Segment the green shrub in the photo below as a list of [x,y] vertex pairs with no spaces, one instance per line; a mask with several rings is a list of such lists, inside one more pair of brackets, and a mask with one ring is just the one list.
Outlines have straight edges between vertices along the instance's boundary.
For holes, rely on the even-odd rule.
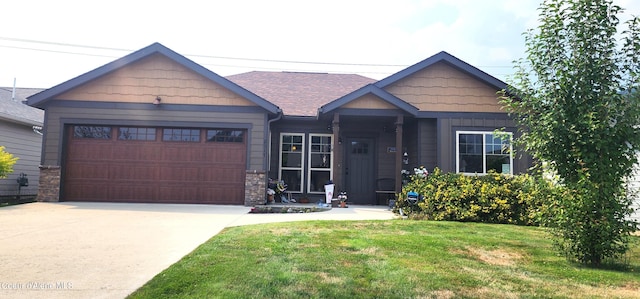
[[13,172],[13,165],[17,162],[18,158],[14,157],[11,153],[6,152],[4,146],[0,146],[0,178],[6,178],[7,175]]
[[[552,211],[563,191],[562,188],[541,177],[526,174],[510,176],[494,173],[473,176],[451,173],[444,173],[437,168],[426,179],[415,176],[404,186],[396,201],[394,212],[414,218],[435,220],[532,225],[550,224]],[[420,199],[417,204],[410,204],[406,199],[409,191],[418,192]]]

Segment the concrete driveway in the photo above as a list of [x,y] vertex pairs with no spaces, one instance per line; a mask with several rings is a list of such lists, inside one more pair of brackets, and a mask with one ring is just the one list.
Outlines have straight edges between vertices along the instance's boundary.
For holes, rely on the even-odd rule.
[[239,206],[160,204],[79,203],[33,203],[0,208],[0,298],[123,298],[141,286],[161,271],[177,261],[226,227],[253,224],[290,221],[315,220],[347,220],[392,219],[394,215],[384,207],[360,206],[306,214],[248,214],[249,207]]

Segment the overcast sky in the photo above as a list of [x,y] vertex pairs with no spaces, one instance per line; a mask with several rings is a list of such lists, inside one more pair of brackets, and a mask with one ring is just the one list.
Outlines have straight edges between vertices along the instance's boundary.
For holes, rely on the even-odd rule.
[[[522,34],[526,29],[535,27],[540,0],[395,0],[391,1],[363,0],[283,1],[279,0],[259,1],[228,0],[222,1],[142,1],[136,0],[120,1],[20,0],[3,3],[0,20],[0,86],[12,86],[15,77],[17,87],[50,88],[153,43],[158,42],[223,76],[257,70],[344,73],[356,73],[376,79],[381,79],[441,51],[445,51],[502,80],[512,73],[512,61],[525,55]],[[618,0],[614,2],[626,9],[625,15],[640,15],[640,0]]]

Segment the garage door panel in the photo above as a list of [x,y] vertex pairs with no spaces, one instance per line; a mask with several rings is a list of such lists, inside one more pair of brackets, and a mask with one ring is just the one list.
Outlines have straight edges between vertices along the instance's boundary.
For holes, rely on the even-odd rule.
[[65,193],[70,197],[75,198],[80,197],[87,201],[102,201],[104,197],[108,195],[109,184],[104,181],[100,180],[86,180],[82,182],[72,183],[66,184]]
[[112,159],[112,154],[113,148],[112,144],[106,142],[102,141],[97,141],[93,144],[88,142],[82,142],[77,144],[74,148],[69,151],[69,155],[74,157],[74,161],[108,161]]
[[164,202],[187,203],[191,203],[195,202],[202,201],[198,193],[198,189],[193,186],[189,186],[185,184],[173,183],[168,183],[159,188],[160,193],[158,197],[159,201]]
[[109,193],[110,197],[115,199],[119,201],[132,202],[130,201],[141,202],[152,202],[158,195],[158,191],[156,186],[152,184],[135,183],[121,181],[110,184]]
[[119,144],[117,149],[117,153],[113,155],[112,160],[117,161],[132,161],[136,162],[151,161],[158,161],[161,156],[161,147],[157,144],[152,143],[148,142],[126,141],[119,141],[125,144]]
[[161,179],[165,181],[169,181],[188,182],[196,180],[201,180],[204,178],[199,177],[199,167],[195,166],[191,166],[189,167],[185,166],[181,166],[181,164],[176,164],[171,167],[164,166],[160,168],[160,175]]
[[[246,142],[183,142],[156,140],[120,140],[114,136],[111,140],[84,138],[70,138],[65,148],[66,158],[64,170],[63,200],[133,202],[214,203],[235,204],[243,204],[246,161]],[[67,132],[72,134],[72,128]]]
[[73,178],[94,179],[102,179],[104,180],[109,179],[109,171],[105,167],[104,163],[100,163],[99,161],[92,160],[82,163],[73,163],[67,167],[67,174]]
[[217,162],[228,163],[243,163],[246,159],[246,152],[240,149],[236,148],[217,147],[209,152],[207,156],[208,156],[208,160]]
[[141,181],[148,180],[150,181],[157,180],[159,177],[157,166],[151,164],[141,163],[134,163],[112,162],[108,166],[109,179],[114,180],[124,180]]

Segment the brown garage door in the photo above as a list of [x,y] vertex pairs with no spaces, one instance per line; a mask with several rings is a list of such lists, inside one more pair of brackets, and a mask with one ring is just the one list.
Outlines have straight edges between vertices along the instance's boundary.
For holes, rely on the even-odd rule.
[[98,126],[69,126],[66,153],[64,165],[63,200],[74,201],[142,202],[179,203],[243,204],[246,162],[246,135],[244,130],[226,129],[202,129]]

